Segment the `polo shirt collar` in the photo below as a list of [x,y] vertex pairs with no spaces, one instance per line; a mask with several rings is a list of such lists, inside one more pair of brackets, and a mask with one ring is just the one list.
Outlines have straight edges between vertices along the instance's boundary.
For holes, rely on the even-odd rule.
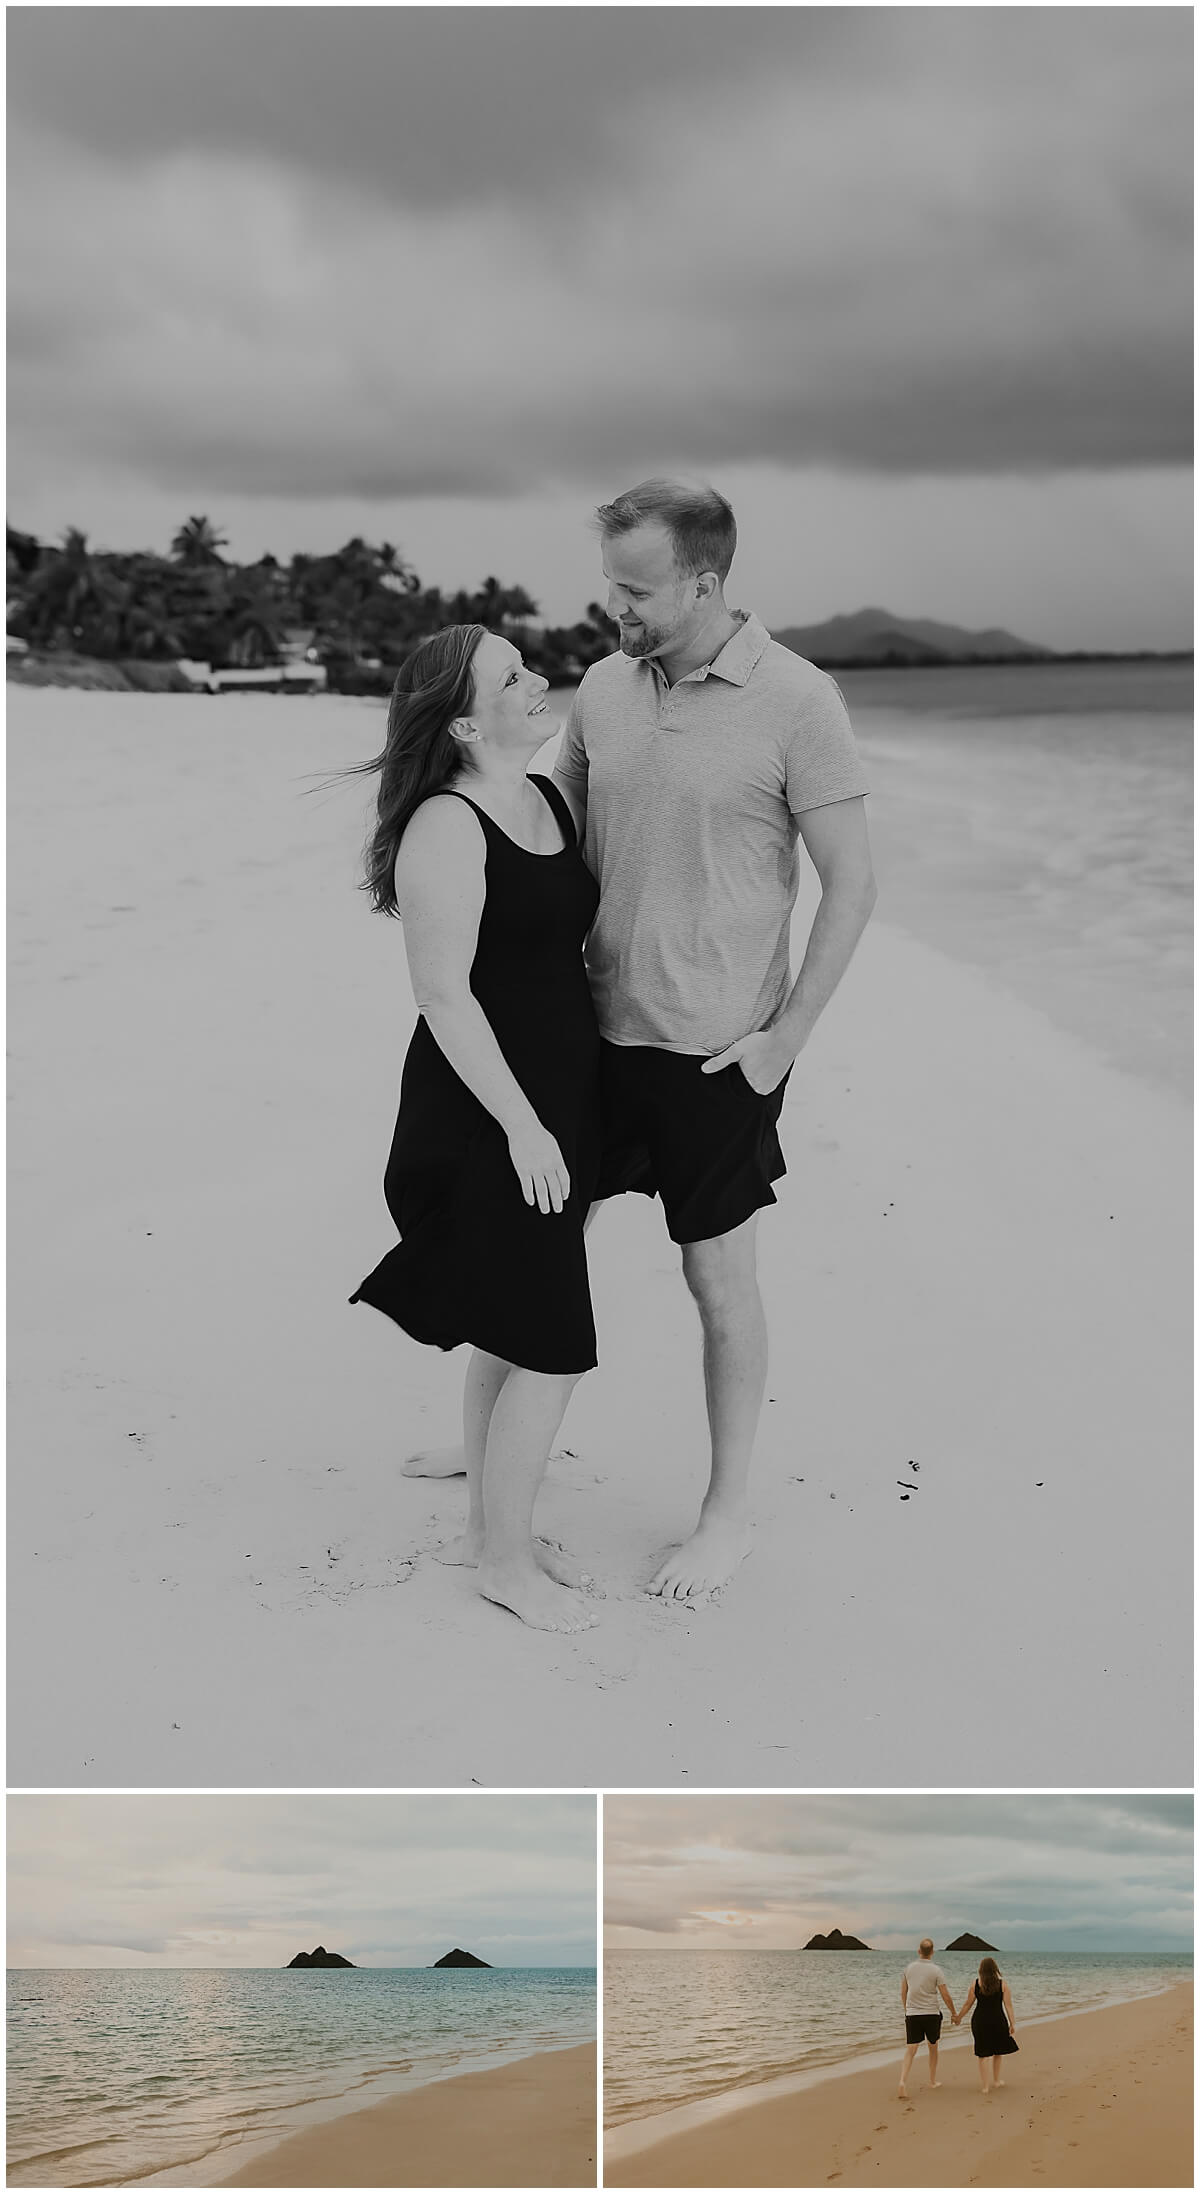
[[708,666],[709,675],[719,675],[728,682],[744,686],[770,641],[770,634],[753,612],[743,614],[743,622]]
[[[754,613],[739,613],[742,619],[738,628],[711,662],[686,675],[676,685],[703,681],[710,675],[718,676],[728,683],[744,686],[770,641],[770,634]],[[664,682],[662,669],[653,658],[641,658],[638,663],[639,672],[645,668],[660,687]]]

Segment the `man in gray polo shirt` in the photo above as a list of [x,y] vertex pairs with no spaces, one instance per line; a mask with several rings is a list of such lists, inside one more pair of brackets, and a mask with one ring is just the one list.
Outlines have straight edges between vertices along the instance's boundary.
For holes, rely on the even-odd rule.
[[[766,1328],[756,1274],[756,1220],[785,1168],[776,1128],[789,1072],[848,963],[876,898],[862,798],[866,787],[842,698],[831,678],[773,641],[757,618],[727,607],[723,591],[737,538],[731,507],[713,490],[653,479],[598,510],[609,614],[620,626],[621,651],[588,670],[568,715],[555,777],[586,821],[586,859],[602,885],[587,959],[604,1044],[607,1151],[599,1198],[632,1189],[659,1196],[703,1325],[705,1386],[712,1446],[709,1482],[695,1533],[658,1569],[649,1590],[693,1601],[721,1590],[749,1548],[746,1484],[766,1380]],[[798,976],[792,983],[788,945],[802,843],[820,878],[821,897]]]

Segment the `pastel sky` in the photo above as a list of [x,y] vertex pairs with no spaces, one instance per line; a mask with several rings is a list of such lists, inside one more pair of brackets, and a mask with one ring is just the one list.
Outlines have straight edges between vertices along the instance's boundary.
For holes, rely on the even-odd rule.
[[611,1948],[794,1948],[835,1926],[879,1949],[903,1949],[928,1932],[940,1949],[966,1930],[1005,1950],[1188,1950],[1192,1936],[1192,1799],[1174,1795],[931,1795],[609,1797],[605,1802],[605,1944]]
[[33,1795],[8,1798],[8,1964],[27,1967],[280,1967],[320,1943],[364,1966],[427,1966],[456,1946],[503,1966],[593,1965],[596,1957],[595,1801],[590,1796],[183,1795]]
[[678,469],[713,479],[732,498],[743,537],[730,598],[780,626],[873,604],[973,625],[999,623],[1052,646],[1190,645],[1190,8],[347,7],[10,9],[10,518],[49,539],[76,523],[100,546],[165,546],[185,513],[208,513],[240,558],[330,547],[356,533],[396,541],[427,583],[475,585],[488,572],[527,584],[551,620],[575,619],[601,586],[589,510],[647,474]]

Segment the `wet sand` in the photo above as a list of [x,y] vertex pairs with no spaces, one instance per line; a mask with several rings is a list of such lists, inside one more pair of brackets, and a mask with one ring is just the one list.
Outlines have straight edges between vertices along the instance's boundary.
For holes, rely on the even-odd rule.
[[793,2095],[750,2103],[696,2128],[646,2146],[634,2145],[648,2129],[645,2120],[605,2135],[605,2184],[614,2187],[926,2186],[1067,2187],[1192,2186],[1192,1990],[1178,1985],[1158,1997],[1017,2028],[1019,2052],[1005,2061],[1003,2088],[983,2100],[968,2031],[940,2051],[939,2089],[929,2089],[924,2050],[914,2066],[907,2103],[895,2097],[901,2045],[892,2068],[852,2072]]
[[[707,1467],[698,1324],[656,1205],[626,1196],[597,1220],[591,1248],[601,1363],[573,1399],[537,1519],[608,1582],[599,1627],[570,1639],[527,1630],[429,1552],[460,1525],[464,1489],[400,1476],[405,1452],[455,1435],[463,1358],[422,1350],[349,1295],[394,1239],[380,1188],[413,1009],[399,927],[373,916],[354,887],[365,806],[360,786],[305,799],[306,774],[376,750],[383,719],[353,702],[183,699],[11,690],[10,1607],[23,1652],[9,1720],[14,1785],[525,1786],[1185,1785],[1189,1783],[1190,1127],[1185,1106],[1105,1066],[1033,1008],[887,925],[887,898],[791,1080],[781,1128],[791,1172],[760,1231],[773,1364],[754,1474],[755,1551],[716,1608],[666,1605],[643,1591],[664,1550],[691,1527]],[[937,1630],[918,1663],[903,1649],[913,1577],[937,1579]]]
[[593,2045],[545,2052],[502,2066],[438,2081],[294,2135],[223,2182],[235,2186],[278,2187],[516,2186],[535,2187],[591,2187],[596,2183],[596,2087]]

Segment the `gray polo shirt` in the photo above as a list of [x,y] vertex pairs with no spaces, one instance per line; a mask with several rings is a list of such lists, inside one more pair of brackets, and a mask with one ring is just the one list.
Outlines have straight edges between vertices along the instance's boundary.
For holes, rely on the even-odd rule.
[[602,886],[599,912],[588,943],[587,963],[602,1034],[612,1042],[707,1056],[772,1021],[790,993],[789,928],[799,882],[798,816],[813,808],[862,795],[867,788],[842,695],[831,677],[776,642],[752,613],[713,660],[670,686],[656,662],[616,654],[589,668],[572,702],[556,769],[587,802],[585,858]]

